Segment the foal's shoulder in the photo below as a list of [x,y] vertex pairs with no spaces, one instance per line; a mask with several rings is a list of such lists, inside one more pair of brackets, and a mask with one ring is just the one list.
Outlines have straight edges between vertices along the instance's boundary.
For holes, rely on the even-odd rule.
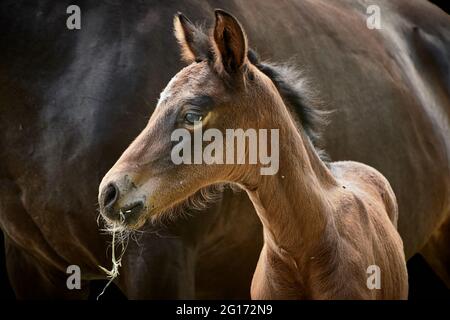
[[333,175],[339,182],[348,187],[349,191],[360,191],[380,199],[384,203],[387,212],[391,220],[395,226],[397,225],[398,211],[396,198],[393,190],[387,178],[374,168],[359,162],[349,161],[340,161],[330,163],[330,169]]

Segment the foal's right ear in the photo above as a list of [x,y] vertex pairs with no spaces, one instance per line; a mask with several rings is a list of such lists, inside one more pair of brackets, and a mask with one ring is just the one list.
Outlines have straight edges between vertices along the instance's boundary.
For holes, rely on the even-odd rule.
[[179,12],[174,16],[174,33],[177,40],[180,46],[182,59],[187,63],[191,63],[195,61],[200,61],[205,59],[209,47],[207,35],[201,29],[197,27],[185,16]]
[[215,57],[216,59],[215,64],[217,71],[224,71],[228,74],[233,74],[242,70],[242,68],[246,62],[247,53],[248,53],[247,37],[239,21],[232,15],[220,9],[216,9],[215,12],[216,20],[213,35],[213,41],[215,52]]

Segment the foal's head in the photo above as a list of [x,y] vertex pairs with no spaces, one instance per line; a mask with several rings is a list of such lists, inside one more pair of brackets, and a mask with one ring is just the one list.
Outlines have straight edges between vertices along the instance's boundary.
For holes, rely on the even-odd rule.
[[[253,56],[248,54],[247,37],[239,22],[232,15],[220,10],[215,11],[215,24],[210,37],[179,13],[174,20],[176,37],[180,45],[183,59],[190,64],[180,71],[169,83],[160,96],[157,107],[151,117],[147,126],[123,154],[103,179],[99,189],[99,202],[102,215],[110,221],[121,222],[124,226],[135,228],[143,224],[147,219],[156,217],[174,207],[179,205],[206,187],[224,182],[234,182],[239,183],[254,170],[258,170],[259,164],[247,165],[215,164],[207,164],[203,161],[199,164],[175,164],[172,157],[173,148],[185,144],[193,145],[193,140],[172,141],[171,137],[176,129],[185,129],[193,135],[199,130],[204,131],[213,128],[224,134],[226,129],[277,128],[282,124],[283,102],[273,82],[251,62]],[[194,146],[190,151],[194,153]]]

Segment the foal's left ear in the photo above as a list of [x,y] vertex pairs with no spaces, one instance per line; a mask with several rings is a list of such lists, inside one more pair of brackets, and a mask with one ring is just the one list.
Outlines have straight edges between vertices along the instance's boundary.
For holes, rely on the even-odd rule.
[[201,28],[196,26],[185,16],[179,12],[174,16],[174,34],[177,39],[180,46],[182,58],[185,62],[190,63],[197,61],[205,60],[207,58],[209,51],[209,40],[207,35]]
[[224,71],[230,75],[240,71],[246,62],[248,49],[247,46],[247,37],[242,27],[236,18],[230,14],[220,9],[215,9],[215,15],[216,19],[213,34],[213,45],[216,57],[215,66],[218,71]]

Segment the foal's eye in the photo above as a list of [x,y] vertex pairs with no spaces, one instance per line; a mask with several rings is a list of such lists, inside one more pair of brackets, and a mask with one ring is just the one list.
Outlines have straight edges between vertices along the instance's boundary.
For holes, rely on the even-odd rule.
[[195,122],[199,122],[202,121],[203,117],[201,114],[190,112],[189,112],[185,114],[184,118],[185,122],[189,124],[190,125],[194,125]]

